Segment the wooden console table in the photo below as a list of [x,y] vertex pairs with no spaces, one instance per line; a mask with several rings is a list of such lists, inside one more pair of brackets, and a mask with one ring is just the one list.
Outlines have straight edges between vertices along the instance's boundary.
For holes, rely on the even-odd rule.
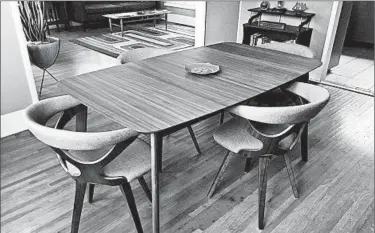
[[[308,26],[312,18],[316,14],[312,13],[298,12],[288,10],[268,9],[257,8],[253,8],[247,10],[251,12],[251,17],[249,18],[248,23],[243,24],[243,44],[250,44],[250,36],[257,33],[272,40],[279,41],[295,40],[297,44],[301,44],[306,46],[310,45],[311,36],[313,29]],[[261,21],[262,14],[279,15],[279,24],[282,16],[301,18],[301,22],[298,26],[288,25],[285,24],[285,28],[276,28],[263,26],[260,24],[264,21]],[[255,13],[255,15],[252,14]],[[307,25],[307,27],[304,26]]]

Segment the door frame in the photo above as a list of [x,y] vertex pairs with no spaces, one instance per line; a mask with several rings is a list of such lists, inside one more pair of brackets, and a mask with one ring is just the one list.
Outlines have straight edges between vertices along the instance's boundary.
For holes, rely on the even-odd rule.
[[195,2],[195,4],[196,8],[195,9],[195,47],[198,47],[205,46],[206,23],[206,5],[207,5],[206,1],[199,1]]
[[330,20],[327,31],[326,39],[324,44],[322,57],[321,59],[322,63],[323,63],[321,67],[319,77],[318,75],[319,80],[317,81],[321,82],[324,81],[327,75],[332,53],[333,48],[335,40],[337,30],[340,18],[343,2],[341,1],[334,1],[332,7]]

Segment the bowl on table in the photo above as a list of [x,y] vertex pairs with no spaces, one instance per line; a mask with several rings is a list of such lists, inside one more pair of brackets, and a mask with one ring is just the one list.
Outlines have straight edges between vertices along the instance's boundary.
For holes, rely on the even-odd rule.
[[185,66],[185,71],[186,69],[189,73],[201,75],[206,75],[213,74],[217,73],[220,69],[221,68],[217,65],[214,65],[210,63],[206,62],[208,63],[196,63],[190,64]]

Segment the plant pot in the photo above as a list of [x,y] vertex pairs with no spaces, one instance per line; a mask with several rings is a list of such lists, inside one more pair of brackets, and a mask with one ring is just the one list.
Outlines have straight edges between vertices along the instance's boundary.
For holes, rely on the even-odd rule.
[[53,65],[55,62],[59,54],[60,48],[60,40],[57,38],[51,37],[47,37],[48,42],[28,42],[27,46],[29,54],[30,59],[32,63],[42,69],[46,69]]

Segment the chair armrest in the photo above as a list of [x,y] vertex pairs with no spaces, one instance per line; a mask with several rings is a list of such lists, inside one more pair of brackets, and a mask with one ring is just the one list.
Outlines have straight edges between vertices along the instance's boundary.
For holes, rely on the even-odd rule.
[[296,125],[291,125],[286,128],[280,132],[279,132],[276,134],[266,134],[257,129],[257,128],[249,119],[248,122],[250,126],[255,132],[264,137],[269,138],[273,138],[284,137],[285,135],[289,135],[289,134],[295,126]]
[[300,139],[303,132],[308,123],[304,123],[300,129],[295,139],[291,145],[290,144],[289,150],[292,150],[297,143]]

